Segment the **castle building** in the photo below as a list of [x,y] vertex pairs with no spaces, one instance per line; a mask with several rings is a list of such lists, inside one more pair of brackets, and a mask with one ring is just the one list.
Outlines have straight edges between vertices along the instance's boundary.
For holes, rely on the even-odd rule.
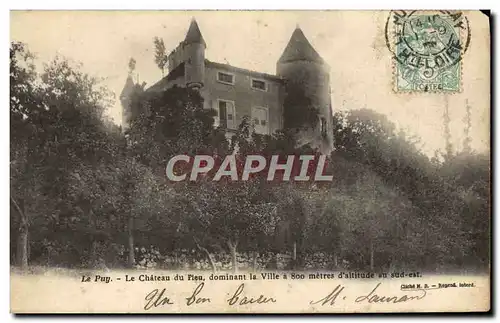
[[[169,73],[145,91],[163,91],[175,85],[198,89],[204,100],[204,106],[208,109],[212,108],[216,111],[215,126],[220,126],[226,129],[229,135],[236,130],[245,115],[250,117],[255,132],[261,134],[271,134],[284,127],[284,101],[288,91],[299,86],[319,112],[318,121],[301,131],[299,139],[301,144],[309,144],[320,149],[324,153],[330,153],[333,148],[332,117],[331,97],[328,66],[308,41],[301,29],[297,26],[276,65],[276,75],[253,71],[221,63],[214,62],[205,58],[206,43],[197,23],[193,18],[185,38],[167,57]],[[127,127],[131,116],[128,99],[135,85],[130,75],[120,97],[123,109],[122,127]]]

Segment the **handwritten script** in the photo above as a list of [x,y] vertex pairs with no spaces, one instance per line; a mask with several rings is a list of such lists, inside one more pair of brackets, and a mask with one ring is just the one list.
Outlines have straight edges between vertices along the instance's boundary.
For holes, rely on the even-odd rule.
[[[257,304],[276,303],[277,300],[273,297],[267,296],[263,293],[248,294],[245,290],[245,284],[241,283],[236,289],[235,291],[230,293],[230,297],[226,301],[229,306],[239,306],[251,304]],[[165,287],[162,289],[155,289],[148,293],[144,298],[146,302],[144,308],[145,310],[149,310],[153,308],[166,306],[175,304],[174,303],[168,294]],[[185,298],[185,302],[186,306],[190,306],[205,303],[211,303],[213,299],[208,295],[203,295],[203,289],[206,284],[202,282],[191,292],[189,297]]]
[[[309,305],[330,306],[336,305],[340,302],[347,302],[377,304],[385,303],[386,304],[392,303],[392,304],[422,300],[427,294],[426,289],[416,289],[404,294],[393,294],[380,292],[381,283],[378,283],[366,293],[348,298],[345,286],[339,284],[332,288],[330,293],[321,296],[310,301]],[[228,306],[235,307],[249,305],[270,304],[279,302],[275,296],[266,295],[266,292],[252,290],[251,292],[247,290],[245,284],[241,283],[232,291],[228,293],[229,297],[224,300]],[[153,308],[170,306],[174,304],[174,300],[168,292],[166,288],[152,290],[144,298],[145,302],[144,309],[149,310]],[[205,283],[201,282],[182,301],[187,306],[195,306],[199,304],[203,304],[212,303],[212,296],[204,291]]]
[[[381,283],[377,283],[377,284],[368,294],[364,295],[357,296],[354,301],[356,303],[398,303],[414,301],[423,299],[428,293],[423,289],[411,290],[412,294],[410,295],[406,294],[396,295],[381,295],[377,293],[377,289],[381,286]],[[343,292],[345,289],[345,287],[341,285],[337,285],[329,294],[320,299],[311,301],[309,305],[322,305],[320,306],[329,305],[335,305],[337,300],[341,299],[346,300],[347,296],[343,296]],[[419,292],[420,294],[413,293],[414,292]]]

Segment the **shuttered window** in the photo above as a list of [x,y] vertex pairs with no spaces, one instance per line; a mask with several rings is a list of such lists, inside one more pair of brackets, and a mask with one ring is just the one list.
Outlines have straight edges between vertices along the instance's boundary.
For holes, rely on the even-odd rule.
[[220,82],[228,84],[234,84],[234,75],[232,74],[222,72],[218,72],[217,75],[217,80]]
[[264,107],[253,107],[252,110],[252,123],[254,127],[255,132],[261,134],[269,134],[269,122],[268,109]]
[[215,126],[220,126],[224,128],[231,129],[236,129],[236,120],[234,102],[226,100],[219,99],[217,102],[216,114],[217,113],[215,120]]
[[252,88],[264,91],[267,91],[267,86],[266,82],[262,80],[252,79],[251,84]]

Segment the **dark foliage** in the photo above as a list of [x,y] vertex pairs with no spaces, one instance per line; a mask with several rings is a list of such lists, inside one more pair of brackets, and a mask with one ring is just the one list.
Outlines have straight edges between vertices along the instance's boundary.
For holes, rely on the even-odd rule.
[[240,173],[247,155],[281,156],[319,153],[310,147],[297,145],[295,135],[299,128],[317,123],[317,111],[303,93],[291,91],[285,101],[285,130],[264,136],[253,133],[246,117],[229,141],[224,130],[213,128],[214,111],[203,108],[203,100],[197,91],[179,87],[160,92],[145,92],[143,86],[136,86],[131,102],[133,115],[130,129],[124,134],[103,116],[110,96],[96,79],[89,77],[65,59],[55,59],[38,75],[32,63],[33,57],[22,44],[12,43],[10,52],[11,184],[11,253],[13,262],[23,267],[33,264],[74,267],[107,267],[143,266],[148,263],[173,267],[204,261],[219,269],[223,255],[229,255],[233,270],[239,266],[239,253],[252,254],[254,267],[264,259],[267,267],[277,267],[276,253],[292,255],[288,268],[410,269],[429,270],[487,269],[490,262],[490,157],[467,149],[440,162],[430,159],[417,148],[417,142],[399,130],[384,116],[367,109],[334,114],[334,134],[336,149],[328,159],[328,166],[335,179],[327,184],[284,182],[269,183],[264,176],[254,176],[248,181],[232,181],[226,177],[215,183],[205,176],[195,183],[166,181],[165,164],[175,154],[207,154],[219,159],[232,154]]

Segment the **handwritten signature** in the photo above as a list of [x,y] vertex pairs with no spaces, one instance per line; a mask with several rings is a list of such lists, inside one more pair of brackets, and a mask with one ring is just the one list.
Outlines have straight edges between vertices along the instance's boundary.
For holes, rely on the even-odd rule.
[[[426,296],[427,292],[423,289],[410,290],[413,292],[420,292],[420,295],[411,294],[395,295],[381,295],[377,294],[377,289],[380,287],[381,283],[379,283],[366,295],[357,296],[354,303],[360,303],[364,302],[373,303],[399,303],[413,301],[422,299]],[[334,305],[337,300],[340,299],[345,300],[347,296],[341,296],[341,295],[345,288],[341,285],[337,285],[328,295],[318,300],[309,302],[312,305],[320,304],[321,306],[328,305]]]
[[[427,294],[426,289],[421,289],[409,290],[410,294],[391,295],[382,295],[378,290],[382,283],[378,283],[368,294],[357,296],[354,300],[355,303],[400,303],[414,301],[423,299]],[[226,301],[229,306],[240,306],[252,304],[260,304],[275,303],[278,301],[275,298],[259,293],[250,294],[245,288],[245,284],[241,283]],[[175,304],[167,294],[166,288],[161,289],[154,289],[146,295],[144,309],[149,310],[152,308]],[[339,300],[346,300],[345,291],[345,287],[339,284],[327,295],[320,299],[316,300],[310,301],[310,305],[319,305],[323,306],[328,305],[332,306]],[[205,284],[202,282],[196,286],[189,297],[184,298],[187,306],[205,303],[212,303],[211,297],[202,294]]]

